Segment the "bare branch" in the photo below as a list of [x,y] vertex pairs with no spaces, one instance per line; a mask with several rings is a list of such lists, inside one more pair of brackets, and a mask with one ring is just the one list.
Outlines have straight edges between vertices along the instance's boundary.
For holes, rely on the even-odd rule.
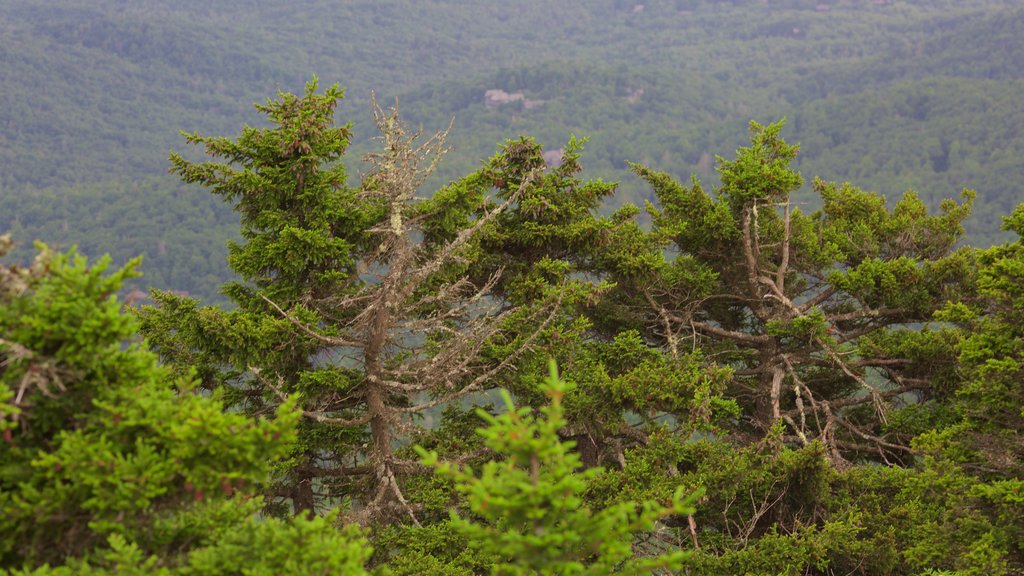
[[908,447],[888,442],[877,436],[865,432],[857,426],[845,419],[841,418],[837,419],[839,424],[859,437],[872,443],[878,446],[907,453],[913,453],[912,449]]
[[308,335],[318,340],[334,346],[360,347],[364,343],[352,340],[320,334],[286,312],[278,305],[261,293],[260,297],[274,308],[279,314]]
[[767,335],[749,334],[741,332],[728,330],[709,324],[702,322],[693,322],[691,325],[699,331],[734,340],[755,344],[767,344],[771,342],[771,338]]
[[759,316],[763,316],[763,304],[760,300],[760,291],[758,288],[758,274],[759,270],[758,261],[758,253],[756,253],[751,229],[752,223],[751,208],[745,208],[742,213],[743,252],[745,257],[748,287],[752,296],[756,299],[751,309],[759,312]]
[[[361,417],[353,419],[346,419],[327,416],[320,412],[303,410],[301,412],[303,416],[321,423],[347,427],[354,427],[363,426],[369,423],[370,419],[370,415],[365,415]],[[288,400],[288,395],[283,392],[280,387],[269,380],[262,375],[260,369],[249,365],[249,372],[254,375],[257,379],[274,393],[280,401],[284,402]],[[283,383],[283,379],[279,377],[278,381],[279,385]]]
[[536,178],[537,172],[533,170],[524,177],[517,190],[508,199],[480,218],[471,226],[460,231],[456,238],[450,242],[432,259],[420,267],[409,279],[408,286],[417,286],[439,270],[445,263],[449,262],[453,255],[488,224],[494,220],[499,214],[516,202]]
[[790,254],[791,222],[791,204],[787,196],[784,211],[784,230],[782,244],[780,250],[780,264],[777,271],[775,284],[777,285],[779,291],[784,293],[785,289],[785,277],[788,271]]
[[798,438],[803,446],[807,446],[809,442],[804,432],[802,427],[797,425],[790,415],[787,414],[782,416],[782,418],[795,432]]
[[840,314],[829,314],[828,317],[833,323],[842,322],[864,318],[895,317],[906,316],[912,311],[905,308],[862,308],[857,310]]
[[827,288],[802,304],[799,308],[801,314],[805,313],[812,308],[821,304],[837,293],[837,289],[832,286],[828,286]]
[[856,381],[859,384],[871,395],[879,420],[883,423],[887,422],[885,406],[878,391],[870,385],[860,376],[853,372],[847,364],[832,348],[829,344],[819,339],[817,339],[822,348],[833,362],[849,377]]
[[[776,283],[767,276],[760,276],[756,279],[763,284],[767,285],[772,292],[771,296],[786,306],[794,314],[798,317],[803,315],[803,313],[784,293]],[[767,298],[768,294],[764,297]]]
[[656,301],[651,294],[649,290],[644,290],[643,293],[650,306],[657,311],[663,327],[665,337],[671,353],[674,358],[678,358],[678,350],[677,339],[675,332],[672,328],[672,316],[665,307]]
[[416,412],[455,400],[479,388],[482,384],[502,371],[512,366],[515,361],[530,348],[532,344],[554,319],[561,305],[563,295],[559,294],[558,300],[550,306],[550,312],[544,320],[524,341],[517,349],[507,356],[497,365],[476,377],[456,392],[426,403],[404,408],[398,408],[397,411],[404,412]]
[[773,421],[777,421],[780,417],[780,407],[781,385],[784,374],[784,369],[779,365],[773,366],[773,371],[770,392],[770,397],[772,405],[772,409]]

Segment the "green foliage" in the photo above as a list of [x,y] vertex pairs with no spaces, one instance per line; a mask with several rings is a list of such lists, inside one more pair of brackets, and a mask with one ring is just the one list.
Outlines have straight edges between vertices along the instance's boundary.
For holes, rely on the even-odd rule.
[[[628,149],[645,163],[629,166],[653,190],[646,203],[650,227],[629,203],[602,217],[618,185],[580,177],[583,139],[570,138],[557,162],[535,139],[509,140],[481,167],[422,200],[414,196],[445,149],[438,139],[416,146],[394,114],[374,110],[385,144],[356,188],[339,159],[353,136],[333,120],[342,92],[310,83],[300,97],[284,92],[259,107],[270,125],[244,128],[237,139],[186,135],[214,160],[172,155],[175,174],[211,189],[239,212],[243,231],[228,260],[241,279],[224,287],[235,309],[204,307],[191,298],[162,291],[140,314],[143,330],[168,365],[131,339],[138,326],[115,297],[138,263],[108,274],[109,261],[45,252],[32,267],[0,267],[0,531],[0,568],[18,573],[250,574],[364,572],[467,574],[647,573],[672,569],[710,574],[1016,574],[1024,557],[1020,388],[1024,266],[1020,241],[982,250],[955,248],[976,195],[935,203],[936,190],[905,194],[895,203],[856,186],[814,180],[818,211],[798,208],[803,169],[815,163],[782,137],[783,123],[751,124],[751,144],[718,161],[719,184],[688,183],[649,165],[670,164],[712,176],[708,145],[722,134],[679,131],[679,154],[648,158],[677,126],[667,121],[636,146],[630,139],[679,107],[673,97],[718,96],[678,117],[679,124],[706,113],[732,117],[740,106],[718,80],[694,87],[649,71],[547,64],[450,86],[424,98],[455,97],[479,137],[541,121],[560,139],[556,117],[568,109],[599,110],[608,120],[587,147],[600,164]],[[732,47],[764,64],[780,54],[749,52],[751,38],[780,40],[812,70],[830,60],[818,54],[830,25],[811,3],[793,0],[768,8],[756,3],[657,2],[601,4],[620,22],[654,37],[684,9],[701,18],[762,10]],[[915,126],[943,110],[946,81],[893,87],[892,115]],[[885,170],[940,173],[971,159],[960,142],[933,142],[908,129],[920,149]],[[941,5],[952,19],[991,2],[963,4],[903,2],[898,8],[907,44],[921,42],[928,14]],[[749,103],[760,111],[815,96],[793,96],[792,70],[780,65],[772,89]],[[494,86],[523,91],[531,100],[484,106],[479,93]],[[792,114],[794,132],[818,138],[832,120]],[[7,200],[33,227],[46,218],[29,202]],[[144,61],[161,54],[142,37],[126,35]],[[1004,220],[1006,231],[1024,232],[1024,205]],[[993,22],[947,22],[952,36]],[[889,8],[829,6],[874,18]],[[112,234],[138,232],[106,215]],[[551,356],[564,372],[538,377]],[[853,93],[828,101],[832,106],[870,97]],[[815,141],[820,150],[842,149],[844,142]],[[677,53],[701,55],[685,40]],[[600,140],[620,127],[619,144]],[[421,119],[438,111],[412,105]]]
[[[929,554],[938,554],[944,564],[971,573],[1012,573],[1023,550],[1020,544],[1024,535],[1016,521],[1024,512],[1024,501],[1021,497],[1021,462],[1024,457],[1020,435],[1024,425],[1020,381],[1020,366],[1024,356],[1020,320],[1024,306],[1021,285],[1024,258],[1019,241],[981,251],[978,255],[978,297],[971,302],[945,308],[939,315],[941,319],[958,324],[963,332],[954,349],[959,358],[958,368],[961,378],[951,402],[955,417],[920,435],[914,445],[925,455],[930,468],[960,481],[954,488],[937,492],[957,502],[961,512],[920,524],[914,528],[925,532],[919,538],[920,543],[907,552],[911,559],[923,562],[930,560]],[[956,543],[942,542],[942,535],[949,533],[948,524],[963,525],[957,532],[974,534],[965,550],[959,539]],[[1020,206],[1003,223],[1008,230],[1016,230],[1021,210]],[[959,558],[952,559],[938,551],[958,546]]]
[[[329,296],[340,297],[361,287],[355,263],[370,241],[369,223],[382,216],[380,201],[356,201],[356,191],[347,187],[344,166],[338,161],[348,145],[349,127],[334,127],[333,114],[342,92],[335,85],[318,94],[315,77],[301,97],[286,93],[256,108],[272,121],[272,128],[245,127],[237,140],[186,134],[187,141],[201,146],[218,161],[193,162],[178,154],[172,154],[173,171],[188,182],[201,184],[226,201],[240,214],[243,243],[230,243],[228,263],[245,281],[228,283],[221,289],[237,307],[229,311],[200,305],[196,300],[165,292],[153,294],[156,305],[141,309],[142,329],[156,348],[177,371],[197,370],[204,388],[215,390],[228,404],[254,415],[277,408],[284,394],[302,393],[302,407],[312,411],[326,397],[357,387],[365,377],[357,371],[339,366],[314,369],[314,358],[332,347],[322,339],[336,335],[328,328],[320,339],[308,326],[317,326],[324,311],[320,301]],[[362,437],[359,429],[328,426],[311,419],[300,420],[298,442],[290,447],[293,462],[301,462],[318,452],[345,454],[349,442]],[[305,493],[292,496],[297,508],[312,508],[311,487],[307,481]],[[279,477],[286,486],[297,481]]]
[[[5,1],[0,74],[8,87],[8,104],[0,113],[0,230],[14,230],[20,239],[77,244],[89,257],[111,252],[118,264],[139,253],[147,254],[145,286],[190,292],[211,303],[229,274],[222,249],[234,218],[165,177],[166,153],[180,127],[211,134],[231,133],[247,119],[248,105],[276,86],[299,92],[310,71],[346,83],[353,98],[340,105],[357,124],[352,139],[358,153],[372,149],[368,93],[399,94],[404,113],[415,125],[441,126],[458,117],[451,138],[456,147],[433,183],[434,187],[472,171],[494,142],[528,132],[552,151],[571,134],[590,135],[589,164],[595,176],[622,183],[615,205],[648,199],[643,183],[626,172],[628,159],[686,179],[693,173],[713,180],[713,153],[737,146],[745,119],[788,117],[793,137],[804,143],[801,171],[891,194],[917,188],[927,206],[968,184],[980,191],[976,217],[967,223],[969,240],[980,245],[1007,240],[996,224],[1018,198],[1023,143],[1018,131],[1024,13],[1013,0],[862,2],[726,2],[575,0],[557,5],[530,0],[512,10],[504,4],[469,5],[445,0],[391,0],[339,7],[325,0],[304,0],[291,8],[285,26],[276,5],[233,0],[212,5],[198,2],[150,3],[129,8],[113,1]],[[487,106],[483,96],[491,88],[524,95],[524,100]],[[796,198],[813,206],[820,201],[805,189]]]
[[[972,468],[976,466],[986,476],[996,479],[1019,478],[1024,471],[1020,465],[1024,452],[1019,436],[1024,426],[1020,380],[1024,351],[1020,319],[1024,309],[1021,285],[1024,274],[1024,252],[1021,240],[980,251],[978,255],[978,299],[959,307],[950,306],[941,311],[940,318],[960,325],[966,332],[956,348],[963,380],[956,390],[955,406],[961,423],[925,440],[930,450],[945,453]],[[1008,230],[1015,230],[1023,209],[1019,207],[1003,223]]]
[[[781,138],[781,123],[764,126],[752,122],[751,146],[738,149],[735,159],[718,158],[723,184],[711,195],[695,180],[687,188],[663,173],[636,165],[633,170],[650,184],[659,203],[647,203],[653,226],[648,244],[634,243],[629,248],[649,254],[669,242],[672,260],[651,258],[647,270],[638,273],[622,266],[614,272],[618,305],[646,310],[646,316],[628,318],[649,342],[658,342],[678,358],[683,345],[703,348],[704,355],[724,359],[736,373],[724,396],[737,403],[742,415],[728,429],[769,436],[780,421],[784,423],[783,441],[805,445],[815,437],[824,443],[836,465],[845,465],[843,452],[852,447],[851,458],[871,458],[861,441],[882,441],[897,459],[907,462],[910,436],[927,424],[910,425],[905,433],[887,425],[886,413],[903,403],[892,399],[911,391],[924,392],[919,400],[949,395],[952,383],[918,378],[938,374],[943,366],[951,379],[948,356],[953,346],[940,331],[925,331],[915,347],[900,335],[905,324],[926,322],[948,302],[969,298],[974,293],[975,259],[971,250],[951,251],[972,206],[973,194],[966,191],[964,203],[944,202],[933,216],[912,193],[888,209],[883,198],[848,185],[814,183],[824,200],[823,208],[808,215],[793,207],[792,195],[802,180],[791,166],[799,149]],[[894,461],[883,452],[882,462]]]
[[780,136],[784,121],[764,126],[752,121],[749,128],[751,133],[751,146],[738,148],[736,160],[728,161],[719,156],[718,164],[722,185],[720,193],[728,198],[734,209],[737,210],[753,201],[779,202],[784,200],[803,183],[802,177],[790,167],[800,147],[787,145]]
[[834,510],[844,507],[857,511],[852,518],[861,529],[861,539],[875,542],[875,552],[868,555],[878,559],[887,558],[894,572],[914,574],[929,568],[955,570],[968,574],[1004,574],[1012,558],[1016,528],[994,513],[990,503],[978,496],[986,491],[978,487],[979,479],[948,463],[926,458],[921,467],[915,470],[892,468],[864,468],[852,470],[844,474],[835,489],[835,498],[828,505]]
[[355,526],[349,525],[339,529],[334,514],[310,519],[299,516],[289,520],[266,519],[247,531],[222,533],[214,546],[194,553],[190,558],[190,565],[183,573],[199,575],[242,574],[248,576],[268,576],[284,574],[323,574],[330,573],[359,575],[366,573],[363,567],[370,553],[363,535]]
[[[0,528],[6,536],[0,546],[0,567],[20,573],[47,574],[271,574],[360,568],[368,553],[357,531],[338,532],[325,520],[280,522],[255,519],[262,502],[253,494],[270,478],[275,463],[290,450],[299,416],[293,403],[282,404],[270,418],[254,419],[226,410],[222,402],[196,392],[190,379],[172,376],[142,344],[129,344],[138,327],[134,317],[123,313],[116,294],[124,280],[133,276],[136,262],[107,274],[109,258],[90,263],[76,252],[54,253],[43,246],[32,268],[4,267],[0,273],[0,373],[4,443],[0,458]],[[308,551],[294,558],[294,547],[299,541]],[[3,251],[9,247],[9,237],[3,237]]]
[[489,425],[479,431],[488,447],[505,459],[484,464],[478,478],[472,471],[439,462],[437,453],[422,452],[425,464],[436,467],[439,473],[454,480],[458,491],[466,496],[473,519],[452,515],[452,526],[467,537],[470,545],[500,559],[491,569],[492,574],[606,574],[615,573],[646,574],[659,567],[678,567],[685,555],[677,552],[654,558],[634,559],[630,544],[635,533],[652,529],[657,520],[671,514],[688,514],[698,493],[684,499],[682,489],[676,491],[668,508],[650,501],[641,504],[625,502],[593,512],[583,504],[581,497],[589,479],[601,472],[595,468],[575,474],[581,463],[571,443],[561,442],[557,433],[565,424],[562,401],[569,388],[560,380],[553,362],[548,380],[540,389],[550,398],[550,404],[540,410],[543,418],[535,416],[530,408],[516,408],[508,394],[504,394],[507,411],[497,416],[479,411]]
[[[279,94],[279,100],[256,106],[275,126],[274,130],[245,127],[236,142],[227,138],[184,134],[188,143],[203,146],[208,155],[229,160],[235,166],[212,161],[198,163],[190,162],[178,154],[171,154],[172,170],[188,183],[199,183],[232,204],[240,216],[245,244],[229,244],[229,265],[245,279],[266,291],[266,296],[275,300],[293,300],[300,295],[294,291],[301,289],[315,297],[334,291],[354,273],[353,248],[366,240],[364,228],[368,216],[353,207],[353,192],[347,190],[344,166],[338,161],[348,145],[349,127],[333,127],[333,111],[342,94],[337,86],[329,87],[322,95],[316,94],[317,82],[315,76],[302,98],[286,93]],[[236,284],[227,290],[235,300],[254,298],[251,292]]]

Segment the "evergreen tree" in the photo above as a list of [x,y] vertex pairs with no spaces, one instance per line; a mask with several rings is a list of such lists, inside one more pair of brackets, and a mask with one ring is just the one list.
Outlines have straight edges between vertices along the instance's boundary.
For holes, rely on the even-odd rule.
[[637,165],[633,170],[651,184],[661,206],[648,205],[657,239],[666,243],[674,256],[659,263],[654,270],[618,275],[624,301],[647,306],[642,320],[659,327],[646,333],[674,351],[692,344],[734,369],[731,392],[744,411],[734,433],[766,435],[778,422],[786,428],[781,440],[806,445],[819,438],[838,466],[867,457],[890,463],[912,462],[909,439],[921,429],[900,430],[892,415],[911,396],[915,405],[949,393],[954,369],[949,355],[953,341],[946,330],[909,327],[930,321],[935,311],[971,292],[972,260],[969,250],[952,251],[975,195],[965,190],[965,202],[944,201],[938,215],[929,215],[923,202],[910,192],[889,209],[881,196],[816,180],[813,187],[823,198],[823,208],[809,215],[792,206],[790,196],[804,181],[790,166],[799,149],[780,138],[782,123],[765,126],[751,123],[751,146],[739,150],[735,160],[718,159],[722,183],[717,195],[709,195],[697,181],[686,188],[665,175]]
[[[1020,240],[978,251],[977,297],[963,303],[951,303],[937,314],[938,318],[959,326],[963,332],[956,344],[960,381],[946,404],[951,407],[951,416],[914,440],[914,446],[944,487],[942,495],[954,513],[924,519],[909,529],[919,536],[914,555],[974,574],[1005,574],[1024,565],[1024,532],[1018,520],[1024,515],[1024,388],[1021,383],[1024,342],[1021,320],[1024,307],[1024,248]],[[1024,204],[1004,219],[1004,229],[1024,236]]]
[[207,386],[250,414],[261,414],[300,393],[303,417],[289,475],[276,492],[277,501],[308,512],[321,511],[348,497],[357,503],[361,522],[418,521],[413,507],[403,495],[401,477],[428,471],[422,465],[395,452],[395,443],[409,436],[423,412],[478,391],[496,375],[510,368],[545,324],[552,310],[547,293],[525,305],[500,308],[489,304],[489,295],[503,274],[500,266],[481,277],[466,272],[479,255],[479,239],[497,217],[533,185],[535,171],[526,171],[508,196],[496,204],[485,197],[491,182],[479,171],[448,185],[426,200],[415,195],[445,153],[444,132],[422,142],[404,128],[395,111],[373,110],[383,149],[366,157],[371,168],[358,188],[348,188],[339,159],[347,143],[348,127],[334,127],[333,110],[341,94],[335,86],[317,95],[315,79],[301,98],[287,93],[257,109],[269,116],[271,128],[245,128],[237,141],[193,135],[188,138],[225,162],[192,163],[175,154],[173,171],[234,203],[241,216],[243,244],[230,246],[229,264],[243,279],[224,288],[236,309],[200,308],[194,300],[165,293],[156,294],[157,306],[143,309],[144,331],[167,360],[180,367],[198,366]]
[[480,409],[479,414],[488,424],[478,431],[499,459],[484,464],[478,477],[470,470],[440,462],[436,452],[421,451],[426,464],[436,467],[441,475],[455,481],[457,491],[467,498],[472,517],[464,518],[452,513],[452,527],[467,537],[469,545],[496,559],[490,573],[503,575],[624,574],[648,574],[657,569],[679,567],[685,555],[679,550],[651,558],[634,558],[633,541],[637,534],[653,530],[657,521],[671,515],[691,513],[697,493],[684,500],[681,489],[676,491],[668,508],[653,502],[624,502],[593,512],[584,503],[582,497],[590,479],[602,472],[594,467],[577,474],[582,462],[572,442],[562,442],[558,433],[566,424],[562,400],[571,387],[559,379],[556,367],[552,361],[549,377],[538,389],[549,398],[549,404],[540,409],[541,416],[529,407],[516,408],[507,392],[503,392],[506,411],[496,416]]
[[[157,306],[142,309],[142,329],[163,358],[181,371],[197,370],[204,389],[219,390],[226,403],[256,415],[274,410],[281,401],[257,378],[282,379],[278,386],[282,393],[306,391],[306,405],[321,405],[320,395],[344,390],[354,375],[343,369],[319,372],[318,378],[309,378],[318,354],[326,354],[332,346],[301,330],[273,309],[274,304],[286,310],[330,296],[341,298],[359,288],[349,284],[358,277],[356,253],[370,244],[367,227],[383,211],[379,205],[355,202],[356,191],[347,188],[344,166],[336,162],[348,145],[349,127],[333,127],[333,111],[342,92],[332,86],[322,95],[316,94],[314,81],[303,98],[283,93],[280,99],[256,107],[274,124],[274,129],[245,127],[238,141],[187,134],[188,142],[203,145],[209,155],[227,159],[229,163],[193,162],[172,153],[172,170],[188,182],[199,182],[233,205],[241,216],[243,244],[229,243],[229,264],[246,282],[231,282],[222,289],[237,307],[229,313],[215,308],[200,308],[195,300],[166,292],[153,294]],[[320,455],[344,457],[334,451],[362,441],[361,432],[303,422],[289,472],[272,495],[271,502],[288,501],[298,510],[313,510],[315,500],[313,483]],[[316,324],[312,311],[303,311],[302,322]]]
[[[42,574],[264,574],[340,572],[359,574],[368,552],[363,537],[353,530],[337,531],[328,520],[256,520],[261,504],[259,491],[294,441],[298,414],[292,402],[257,420],[226,410],[222,403],[197,392],[190,377],[174,377],[143,345],[126,343],[136,335],[137,322],[124,312],[116,295],[124,280],[133,276],[138,260],[108,274],[109,258],[90,263],[73,251],[62,255],[43,248],[31,268],[0,267],[0,424],[3,436],[0,466],[0,569]],[[0,237],[0,257],[10,248],[10,236]]]
[[[1024,389],[1021,385],[1021,364],[1024,360],[1024,327],[1021,322],[1024,312],[1024,243],[1019,240],[983,250],[978,253],[978,297],[967,303],[949,305],[938,314],[941,319],[961,324],[965,337],[958,345],[960,369],[965,381],[957,388],[953,402],[959,418],[932,446],[939,447],[981,476],[993,479],[1019,481],[1024,475],[1024,440],[1020,437],[1024,427]],[[1024,205],[1020,205],[1004,221],[1004,228],[1024,237]]]

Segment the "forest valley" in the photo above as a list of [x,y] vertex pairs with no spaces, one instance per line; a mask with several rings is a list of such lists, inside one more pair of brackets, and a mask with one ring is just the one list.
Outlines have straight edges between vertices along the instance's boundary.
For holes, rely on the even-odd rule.
[[[230,306],[213,306],[170,291],[153,291],[148,305],[125,306],[117,294],[139,261],[121,267],[40,245],[33,265],[0,267],[0,568],[11,574],[910,574],[1024,575],[1024,372],[1024,244],[1019,240],[982,250],[958,244],[975,195],[970,190],[932,211],[912,192],[893,203],[850,184],[813,181],[822,208],[806,213],[789,201],[804,179],[791,166],[800,149],[782,138],[783,123],[750,124],[750,145],[716,161],[721,184],[715,191],[633,163],[657,201],[600,212],[617,185],[581,177],[582,140],[570,139],[555,164],[531,138],[508,141],[477,170],[426,195],[420,188],[448,152],[443,132],[428,138],[407,129],[394,109],[372,105],[380,140],[354,187],[342,162],[351,128],[335,123],[338,86],[319,91],[315,78],[301,95],[284,93],[256,107],[267,121],[232,138],[187,134],[187,142],[209,157],[172,153],[172,172],[228,202],[241,217],[241,240],[228,245],[228,263],[238,278],[220,288]],[[1004,230],[1024,235],[1024,204],[1003,219]],[[24,238],[0,238],[0,254]]]

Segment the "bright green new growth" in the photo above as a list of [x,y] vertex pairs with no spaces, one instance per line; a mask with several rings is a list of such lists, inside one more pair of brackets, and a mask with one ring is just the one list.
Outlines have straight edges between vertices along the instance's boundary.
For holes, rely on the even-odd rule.
[[[934,213],[912,192],[895,202],[847,184],[813,183],[823,208],[806,214],[789,200],[801,181],[780,124],[752,125],[751,145],[719,163],[723,186],[710,192],[635,164],[634,171],[653,186],[652,227],[641,226],[635,205],[601,218],[596,213],[616,185],[581,180],[577,140],[571,140],[555,168],[529,138],[510,142],[481,169],[421,200],[414,191],[444,153],[443,136],[417,145],[392,112],[374,111],[385,144],[359,188],[347,188],[339,158],[348,141],[347,127],[334,127],[335,87],[319,95],[313,82],[302,96],[284,94],[260,107],[270,124],[230,139],[193,136],[215,159],[197,164],[174,156],[175,172],[225,198],[242,214],[243,242],[233,246],[230,261],[241,280],[226,287],[237,308],[202,307],[190,298],[159,292],[140,316],[151,344],[169,363],[163,368],[143,346],[125,347],[137,328],[113,296],[132,267],[111,274],[77,256],[45,255],[32,268],[0,267],[0,531],[0,572],[69,574],[358,574],[370,569],[399,575],[684,573],[705,575],[898,574],[1002,575],[1019,573],[1024,558],[1021,389],[1024,253],[1019,242],[986,250],[954,249],[974,196],[942,203]],[[466,406],[507,388],[501,415]],[[1024,208],[1017,208],[1005,226],[1024,233]],[[543,365],[553,356],[564,371],[543,380]],[[357,521],[372,525],[373,557]]]
[[454,480],[458,491],[466,496],[470,508],[479,521],[452,514],[452,525],[468,538],[471,546],[502,560],[493,566],[492,573],[505,575],[628,574],[648,574],[658,568],[679,568],[687,554],[677,551],[652,558],[634,558],[632,544],[636,533],[653,530],[657,521],[668,516],[692,514],[698,492],[684,498],[681,489],[677,490],[667,506],[652,502],[622,502],[593,513],[583,502],[583,494],[592,478],[601,473],[600,467],[579,472],[581,461],[573,442],[561,442],[558,431],[566,425],[562,400],[572,387],[560,379],[552,361],[549,378],[539,388],[551,401],[540,410],[541,418],[529,407],[516,408],[507,392],[502,393],[508,411],[495,417],[483,409],[477,412],[489,425],[478,430],[488,447],[505,459],[485,463],[478,477],[470,470],[439,462],[437,455],[421,450],[425,464],[436,467],[439,473]]
[[[298,414],[292,401],[260,420],[226,410],[222,402],[194,393],[192,380],[174,376],[141,344],[124,345],[137,333],[137,320],[124,312],[116,295],[124,280],[135,275],[136,260],[108,275],[109,258],[89,264],[81,255],[53,253],[44,247],[32,268],[0,267],[0,417],[4,438],[0,456],[0,568],[40,574],[239,574],[358,573],[369,552],[361,535],[351,529],[339,533],[328,519],[256,520],[262,499],[254,494],[270,477],[274,466],[295,442]],[[0,238],[0,256],[10,245],[9,238]],[[294,554],[301,541],[302,554]]]
[[767,436],[781,420],[784,442],[806,446],[817,440],[825,445],[837,467],[868,457],[888,464],[913,462],[909,442],[915,431],[889,426],[890,415],[903,407],[903,394],[914,393],[922,401],[944,394],[941,378],[951,370],[948,338],[942,330],[907,329],[930,321],[935,310],[971,295],[972,257],[967,250],[953,250],[975,195],[965,190],[962,203],[947,200],[934,215],[914,193],[907,193],[890,209],[882,196],[847,185],[838,186],[816,180],[813,186],[823,199],[823,208],[808,215],[795,206],[791,196],[804,181],[791,165],[799,150],[781,137],[782,122],[766,125],[751,122],[751,145],[738,149],[735,159],[718,158],[722,184],[715,194],[708,194],[696,180],[687,188],[663,174],[635,164],[633,170],[651,184],[659,205],[649,204],[654,237],[674,248],[677,255],[654,270],[640,273],[629,271],[616,279],[627,298],[648,309],[648,337],[671,350],[688,347],[698,348],[734,368],[731,394],[745,412],[735,430]]

